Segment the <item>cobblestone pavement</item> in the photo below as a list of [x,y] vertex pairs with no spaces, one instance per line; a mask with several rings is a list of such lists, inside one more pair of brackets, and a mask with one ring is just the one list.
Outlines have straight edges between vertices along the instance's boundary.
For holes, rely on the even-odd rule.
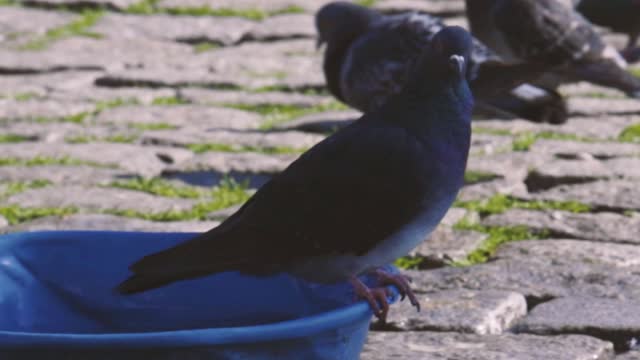
[[[100,229],[158,231],[201,231],[216,225],[254,190],[306,149],[359,115],[333,100],[325,91],[320,66],[321,57],[314,47],[312,14],[325,0],[30,0],[23,3],[0,0],[0,165],[0,232],[48,229]],[[485,119],[474,121],[473,144],[466,185],[438,232],[399,264],[409,267],[424,310],[416,314],[406,302],[393,307],[388,325],[374,324],[362,359],[568,359],[640,359],[634,350],[640,331],[640,105],[615,91],[578,83],[561,89],[568,97],[572,119],[560,126]],[[449,23],[465,25],[462,0],[379,0],[360,2],[389,11],[418,9],[446,16]],[[607,39],[620,46],[625,37],[606,34]]]

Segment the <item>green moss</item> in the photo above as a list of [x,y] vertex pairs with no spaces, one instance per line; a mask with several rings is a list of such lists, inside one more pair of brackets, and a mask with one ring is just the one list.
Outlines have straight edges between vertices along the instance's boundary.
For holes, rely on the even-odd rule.
[[195,153],[214,152],[229,152],[233,153],[248,152],[255,152],[269,154],[295,154],[304,152],[309,149],[303,148],[301,149],[283,146],[269,147],[257,147],[245,145],[212,143],[206,143],[202,144],[192,144],[187,147]]
[[155,213],[143,213],[132,210],[109,210],[105,212],[120,216],[139,218],[152,221],[174,221],[197,220],[205,220],[209,213],[243,203],[249,199],[251,195],[247,190],[247,183],[239,183],[232,179],[224,179],[210,193],[211,199],[197,204],[192,209],[185,211],[170,211]]
[[539,239],[546,238],[550,235],[547,231],[534,233],[524,226],[504,227],[489,227],[470,222],[466,219],[464,219],[454,226],[455,229],[462,230],[470,230],[482,232],[488,234],[487,238],[479,247],[469,254],[465,260],[452,263],[455,266],[468,266],[486,262],[493,255],[500,245],[509,242],[533,239]]
[[81,136],[65,137],[65,142],[73,144],[82,144],[91,142],[96,140],[96,138],[92,136],[88,136],[80,135]]
[[25,159],[6,157],[0,157],[0,166],[44,166],[48,165],[71,166],[79,166],[84,165],[98,167],[114,168],[117,165],[111,165],[103,164],[66,157],[56,157],[38,156],[30,159]]
[[0,143],[17,143],[22,142],[29,141],[29,138],[21,135],[11,134],[0,134]]
[[138,139],[137,136],[131,135],[112,135],[114,136],[109,136],[102,139],[104,141],[114,143],[133,143]]
[[632,68],[629,69],[629,70],[631,74],[637,77],[640,77],[640,68],[636,67]]
[[640,123],[639,123],[627,127],[621,132],[618,138],[620,141],[629,142],[640,142]]
[[501,136],[507,136],[511,135],[511,131],[504,129],[484,128],[486,127],[475,126],[477,127],[473,127],[473,133],[478,134],[496,135]]
[[337,102],[330,102],[332,103],[318,105],[310,107],[305,107],[283,104],[261,104],[257,105],[245,104],[239,104],[227,103],[221,105],[228,107],[248,111],[255,112],[262,115],[265,119],[265,122],[261,125],[261,129],[266,130],[272,129],[276,125],[281,124],[301,116],[331,110],[343,110],[348,108],[344,105]]
[[489,181],[501,177],[497,175],[492,173],[491,173],[476,171],[467,170],[464,175],[464,179],[466,184],[472,184]]
[[177,129],[177,126],[172,125],[167,123],[159,122],[155,123],[128,123],[129,127],[140,130],[144,131],[149,130],[172,130]]
[[77,212],[77,209],[72,207],[62,208],[24,208],[17,205],[11,205],[9,206],[4,206],[0,207],[0,215],[6,218],[10,225],[14,225],[39,218],[49,216],[64,216],[73,214]]
[[138,100],[134,98],[115,98],[117,99],[106,100],[97,102],[96,105],[95,114],[105,110],[118,107],[130,105],[135,105],[140,104]]
[[247,8],[243,9],[233,8],[212,8],[208,6],[182,6],[166,8],[162,8],[158,7],[159,0],[143,0],[128,7],[125,12],[133,14],[139,14],[144,15],[164,13],[174,15],[204,16],[225,17],[239,17],[254,20],[262,20],[268,17],[283,14],[287,14],[300,13],[305,12],[303,8],[294,5],[290,6],[270,12],[255,8]]
[[133,143],[138,137],[131,135],[118,135],[108,136],[103,138],[99,138],[94,136],[84,136],[80,135],[82,136],[68,137],[65,138],[65,142],[73,144],[80,144],[94,142],[100,142],[123,143]]
[[533,144],[534,144],[537,139],[536,135],[532,133],[526,133],[518,135],[513,141],[512,148],[515,151],[528,151]]
[[16,5],[18,4],[17,0],[0,0],[0,6],[9,6]]
[[486,216],[490,215],[503,213],[509,209],[515,208],[541,211],[544,210],[558,210],[576,213],[583,213],[591,211],[590,205],[583,204],[575,201],[541,201],[543,200],[528,201],[516,199],[502,194],[496,194],[490,199],[478,201],[456,201],[454,206],[463,208],[477,212],[482,216]]
[[0,185],[3,185],[4,190],[0,193],[0,197],[7,197],[31,189],[35,189],[45,187],[51,184],[51,182],[47,180],[34,180],[32,181],[25,181],[5,183],[5,184],[0,183]]
[[428,261],[422,257],[409,256],[405,256],[395,260],[394,265],[402,269],[408,269],[418,270],[424,268],[424,264]]
[[28,92],[26,93],[22,93],[16,94],[12,97],[17,101],[27,101],[38,98],[38,94]]
[[174,105],[180,105],[187,104],[188,102],[184,100],[174,96],[170,96],[172,97],[160,97],[156,98],[152,101],[152,105],[167,105],[165,106]]
[[194,52],[199,53],[201,53],[211,51],[216,49],[220,47],[219,45],[209,42],[200,42],[198,43],[193,45]]
[[101,35],[93,32],[89,32],[88,29],[97,23],[104,14],[103,11],[90,10],[90,11],[83,11],[77,19],[69,23],[49,30],[42,36],[32,40],[19,48],[23,50],[43,50],[51,43],[68,37],[77,36],[81,36],[95,38],[101,38]]
[[248,92],[256,93],[277,92],[281,92],[294,93],[306,95],[323,95],[327,96],[331,95],[326,88],[315,88],[293,89],[289,86],[283,85],[270,85],[256,88],[252,88],[242,89]]
[[203,197],[205,195],[205,191],[199,188],[188,186],[183,186],[177,185],[162,179],[156,178],[147,179],[143,178],[137,178],[129,180],[114,182],[109,185],[113,187],[133,190],[166,197],[179,198],[191,198],[195,199]]
[[377,0],[356,0],[355,3],[361,6],[370,7],[374,6],[377,2]]

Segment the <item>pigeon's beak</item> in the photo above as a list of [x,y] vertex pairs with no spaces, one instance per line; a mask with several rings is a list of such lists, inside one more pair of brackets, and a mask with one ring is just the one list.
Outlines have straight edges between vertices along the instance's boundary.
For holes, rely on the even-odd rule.
[[320,50],[320,49],[326,42],[321,36],[317,36],[319,37],[316,40],[316,50]]
[[465,59],[463,56],[459,55],[451,55],[449,59],[449,62],[452,69],[457,72],[460,76],[464,76],[465,68]]

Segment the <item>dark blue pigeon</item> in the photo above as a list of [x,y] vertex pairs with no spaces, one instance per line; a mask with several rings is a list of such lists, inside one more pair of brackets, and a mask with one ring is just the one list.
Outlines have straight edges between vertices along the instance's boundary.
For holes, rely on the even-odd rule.
[[603,86],[619,89],[631,97],[640,98],[640,79],[625,71],[627,63],[614,48],[606,44],[590,23],[574,10],[567,1],[553,0],[466,0],[467,11],[472,33],[506,60],[515,63],[547,63],[551,70],[534,83],[549,88],[555,88],[562,83],[586,81]]
[[407,253],[429,236],[449,209],[462,185],[470,145],[472,96],[465,77],[471,46],[471,36],[460,27],[448,27],[439,32],[410,69],[410,79],[402,90],[384,105],[317,144],[256,192],[248,202],[219,226],[178,246],[145,257],[129,267],[134,274],[117,288],[122,293],[129,294],[160,287],[173,282],[226,271],[235,271],[258,276],[282,272],[287,272],[312,282],[327,283],[350,281],[359,297],[366,299],[380,318],[385,318],[388,307],[385,288],[370,289],[356,277],[366,273],[376,273],[384,284],[394,284],[419,308],[418,303],[405,277],[384,272],[380,267]]
[[628,62],[635,62],[640,60],[640,48],[636,47],[637,41],[640,36],[640,0],[577,0],[576,9],[592,23],[608,28],[614,31],[628,35],[628,42],[626,48],[621,52]]
[[[402,89],[409,76],[408,71],[417,60],[422,49],[429,44],[434,35],[445,26],[439,18],[414,12],[389,15],[384,15],[371,9],[348,2],[333,2],[322,7],[315,16],[319,45],[327,43],[323,66],[328,88],[335,97],[349,105],[364,112],[373,111],[386,102],[388,98]],[[533,91],[516,87],[540,75],[546,67],[530,64],[506,65],[495,53],[474,39],[467,75],[473,94],[477,101],[476,112],[524,117],[533,121],[559,123],[566,121],[567,113],[564,101],[557,93],[543,90]]]

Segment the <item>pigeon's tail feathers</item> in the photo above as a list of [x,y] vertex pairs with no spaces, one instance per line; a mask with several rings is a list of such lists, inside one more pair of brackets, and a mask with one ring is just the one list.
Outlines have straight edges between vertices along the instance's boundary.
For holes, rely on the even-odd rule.
[[571,70],[582,80],[588,81],[603,86],[612,87],[624,92],[629,96],[635,98],[640,98],[640,79],[618,66],[613,61],[606,61],[582,64]]
[[130,266],[133,275],[115,289],[122,294],[130,294],[144,291],[159,287],[177,281],[194,278],[225,271],[241,268],[246,258],[239,254],[233,254],[231,249],[225,249],[224,245],[211,239],[211,231],[179,245],[144,257]]

